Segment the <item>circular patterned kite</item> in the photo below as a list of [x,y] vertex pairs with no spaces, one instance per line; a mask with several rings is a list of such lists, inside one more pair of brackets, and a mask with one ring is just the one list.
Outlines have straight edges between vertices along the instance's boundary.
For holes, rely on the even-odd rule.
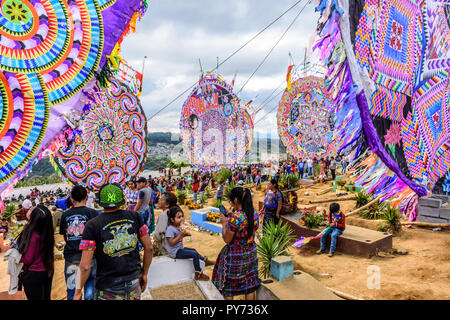
[[253,133],[253,121],[249,109],[249,103],[245,104],[233,92],[233,88],[216,72],[203,74],[199,82],[183,105],[180,123],[180,129],[184,153],[191,165],[203,169],[209,169],[221,166],[231,167],[239,163],[245,156],[251,144]]
[[[11,178],[28,171],[31,159],[51,142],[67,125],[60,115],[82,108],[80,96],[74,97],[88,84],[103,65],[124,30],[137,10],[142,13],[147,6],[144,0],[0,0],[0,175],[0,191],[6,188]],[[47,123],[52,120],[51,130],[47,130]]]
[[2,0],[1,4],[0,19],[0,69],[16,73],[37,74],[42,76],[43,87],[48,95],[49,103],[53,105],[66,100],[81,90],[94,75],[102,55],[103,39],[103,29],[101,13],[95,0],[29,0]]
[[279,135],[283,144],[286,148],[288,154],[298,158],[307,155],[314,155],[319,156],[330,153],[331,149],[332,125],[330,120],[331,112],[331,96],[327,92],[327,88],[323,79],[315,76],[301,78],[292,83],[291,89],[285,91],[279,104],[277,118]]
[[117,183],[122,184],[139,173],[142,169],[147,157],[147,134],[146,119],[137,97],[124,85],[115,80],[110,80],[111,82],[108,88],[100,92],[99,97],[95,103],[86,106],[79,126],[72,134],[67,143],[67,147],[59,150],[56,155],[56,162],[65,176],[73,183],[78,183],[96,189],[100,188],[104,183]]

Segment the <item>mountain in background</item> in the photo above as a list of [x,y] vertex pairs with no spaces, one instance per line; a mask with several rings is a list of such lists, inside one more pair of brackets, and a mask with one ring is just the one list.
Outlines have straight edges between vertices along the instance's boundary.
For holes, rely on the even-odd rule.
[[[169,132],[151,132],[148,136],[147,141],[149,154],[148,159],[143,170],[157,170],[160,168],[165,168],[171,159],[170,157],[173,150],[177,145],[181,143],[181,139],[179,134],[173,134]],[[29,179],[35,177],[47,177],[57,173],[50,163],[48,159],[42,159],[38,164],[34,165],[31,172],[26,179]],[[279,139],[273,139],[267,138],[267,149],[270,150],[272,143],[279,143],[279,151],[282,155],[286,153],[284,146],[281,144]],[[259,153],[259,144],[263,138],[260,136],[255,135],[256,140],[252,143],[257,143],[257,149]]]

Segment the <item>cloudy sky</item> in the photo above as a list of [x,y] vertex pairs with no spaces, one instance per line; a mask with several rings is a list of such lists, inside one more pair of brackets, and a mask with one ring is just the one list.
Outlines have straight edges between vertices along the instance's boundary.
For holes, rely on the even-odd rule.
[[[136,33],[128,36],[123,42],[122,57],[140,72],[144,55],[148,57],[145,67],[143,91],[141,101],[148,118],[198,80],[200,75],[199,58],[204,69],[211,70],[216,66],[216,56],[222,61],[294,4],[297,0],[149,0],[149,9],[141,21],[137,24]],[[303,62],[304,52],[316,27],[318,15],[314,10],[314,1],[310,1],[295,23],[264,64],[241,92],[240,97],[247,100],[254,99],[254,104],[258,106],[278,87],[285,87],[286,72],[287,68],[290,63],[289,52],[291,52],[295,63]],[[237,71],[235,91],[239,90],[296,16],[309,0],[304,0],[267,30],[219,68],[219,72],[230,82]],[[178,132],[181,107],[189,94],[186,93],[161,113],[149,121],[150,131],[167,131]],[[276,108],[266,116],[279,102],[281,94],[266,105],[256,116],[255,130],[263,133],[269,128],[276,128]]]

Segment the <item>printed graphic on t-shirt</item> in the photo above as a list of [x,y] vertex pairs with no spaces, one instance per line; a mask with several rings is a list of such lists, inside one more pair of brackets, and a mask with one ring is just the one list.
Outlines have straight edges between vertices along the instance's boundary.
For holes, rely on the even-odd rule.
[[82,239],[82,235],[87,221],[86,217],[83,215],[73,215],[69,217],[68,217],[66,221],[67,221],[67,237],[69,241],[76,240],[80,240]]
[[133,220],[123,219],[125,220],[121,220],[115,221],[105,226],[103,230],[112,234],[114,238],[110,240],[103,242],[103,252],[111,257],[119,257],[127,254],[135,249],[137,245],[138,241],[138,237],[137,233],[133,229]]

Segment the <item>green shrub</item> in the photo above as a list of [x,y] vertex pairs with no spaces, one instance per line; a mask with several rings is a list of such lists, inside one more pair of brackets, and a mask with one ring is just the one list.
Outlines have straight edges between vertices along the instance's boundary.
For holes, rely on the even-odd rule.
[[210,187],[207,187],[205,191],[205,194],[207,198],[211,198],[213,195],[211,191]]
[[8,235],[17,240],[18,237],[23,230],[26,224],[24,223],[20,224],[18,224],[12,229],[10,235]]
[[385,202],[380,203],[379,201],[372,205],[368,208],[365,209],[360,212],[359,213],[360,216],[366,219],[374,220],[378,220],[386,218],[385,217],[385,213],[389,205]]
[[401,217],[400,211],[396,208],[394,208],[390,205],[388,205],[384,213],[384,217],[386,220],[389,228],[392,233],[397,233],[402,230],[401,229],[401,225],[400,221]]
[[303,209],[301,215],[301,219],[306,227],[311,228],[315,228],[319,226],[324,222],[324,218],[322,214],[313,208],[310,209],[306,208],[307,209]]
[[358,191],[355,197],[356,197],[356,203],[355,207],[356,209],[362,207],[367,204],[371,201],[371,197],[367,193],[360,191],[359,193]]
[[228,199],[229,197],[229,195],[232,189],[234,189],[236,186],[237,185],[233,182],[231,182],[228,186],[224,188],[224,195],[225,199]]
[[217,201],[217,200],[211,205],[216,208],[218,208],[221,204],[222,206],[222,201]]
[[184,190],[178,190],[177,193],[177,197],[178,203],[179,205],[183,205],[185,201],[185,200],[187,197],[187,192]]
[[217,182],[221,183],[225,183],[228,179],[232,177],[232,171],[229,169],[225,168],[220,171],[219,171],[218,175]]
[[378,224],[377,227],[377,231],[382,232],[386,232],[388,230],[388,226],[384,223],[386,222],[382,222]]
[[292,173],[288,175],[289,188],[292,189],[297,187],[299,180],[299,178],[297,174]]
[[287,190],[288,180],[288,175],[284,174],[282,175],[281,175],[278,181],[279,186],[280,190]]
[[206,195],[202,195],[200,199],[200,204],[202,204],[202,205],[206,203],[207,202],[207,198]]
[[14,204],[13,203],[9,203],[5,208],[2,214],[2,217],[8,219],[10,219],[16,212],[16,208]]
[[287,224],[282,225],[281,219],[276,225],[272,220],[263,228],[263,232],[258,237],[257,245],[257,250],[259,257],[260,267],[259,272],[261,277],[266,278],[270,276],[270,265],[272,259],[278,256],[291,256],[288,252],[291,242],[295,240],[292,230]]

